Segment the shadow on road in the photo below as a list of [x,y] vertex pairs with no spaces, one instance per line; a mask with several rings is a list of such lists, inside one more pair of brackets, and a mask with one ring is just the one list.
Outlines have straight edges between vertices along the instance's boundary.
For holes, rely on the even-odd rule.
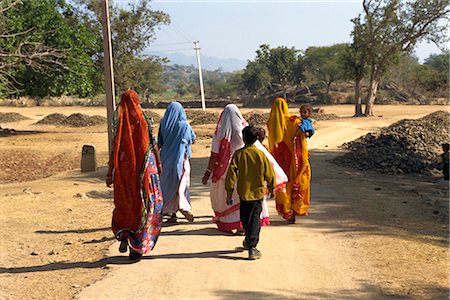
[[[448,217],[448,186],[436,185],[436,179],[417,175],[398,175],[380,174],[369,171],[365,172],[336,165],[331,160],[340,153],[333,151],[311,151],[312,179],[311,204],[310,214],[303,223],[301,218],[298,219],[301,226],[324,229],[329,233],[347,233],[357,235],[376,235],[393,236],[408,239],[413,239],[444,247],[448,247],[448,234],[449,230]],[[276,222],[271,223],[276,226]]]
[[[137,263],[134,261],[129,260],[128,256],[124,255],[125,256],[113,256],[101,259],[94,262],[65,262],[63,261],[36,266],[8,268],[0,267],[0,274],[14,274],[23,273],[42,272],[59,270],[74,269],[79,268],[83,269],[102,268],[108,265],[116,265]],[[237,256],[227,256],[233,254],[242,253],[235,250],[220,250],[218,251],[195,252],[191,253],[177,253],[143,256],[141,260],[156,259],[180,259],[203,258],[214,258],[232,260],[245,260],[246,258],[244,254]]]

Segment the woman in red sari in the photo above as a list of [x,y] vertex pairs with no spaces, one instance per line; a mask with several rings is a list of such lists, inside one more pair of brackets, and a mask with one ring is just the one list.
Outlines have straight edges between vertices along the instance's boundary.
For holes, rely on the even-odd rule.
[[142,255],[153,249],[157,241],[161,227],[162,196],[159,179],[159,174],[161,167],[157,145],[152,133],[152,119],[147,119],[140,107],[138,94],[132,90],[128,90],[122,94],[120,103],[115,113],[114,122],[114,143],[110,158],[106,183],[108,187],[114,183],[114,207],[112,222],[112,229],[117,239],[121,242],[119,252],[126,252],[129,247],[130,252],[129,257],[133,260],[140,259]]
[[285,191],[277,191],[275,194],[276,206],[278,213],[284,217],[290,223],[295,223],[295,216],[307,215],[310,202],[310,182],[311,172],[305,134],[301,132],[296,136],[301,121],[298,117],[289,115],[287,102],[282,98],[277,98],[274,102],[272,106],[269,119],[267,124],[269,133],[269,148],[270,152],[275,158],[288,177],[288,181]]

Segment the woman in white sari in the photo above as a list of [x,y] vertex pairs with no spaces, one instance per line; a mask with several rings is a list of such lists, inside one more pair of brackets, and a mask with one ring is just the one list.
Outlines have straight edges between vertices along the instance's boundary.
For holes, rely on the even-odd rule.
[[[226,232],[231,232],[236,231],[237,234],[241,234],[243,230],[240,220],[240,200],[235,188],[233,196],[233,206],[226,205],[227,194],[224,185],[226,174],[233,154],[237,150],[243,147],[242,131],[248,124],[242,115],[237,106],[233,104],[229,104],[224,109],[220,117],[212,140],[211,153],[207,169],[201,182],[206,185],[212,174],[212,180],[210,194],[211,202],[215,215],[212,220],[217,224],[219,230]],[[277,164],[278,168],[274,168],[277,179],[277,186],[281,186],[287,181],[287,177]],[[263,211],[261,215],[261,224],[266,225],[270,224],[267,206],[264,199],[263,204]],[[262,151],[268,154],[263,145],[257,141]],[[276,164],[275,160],[269,158],[269,161]],[[282,172],[281,175],[277,170]]]

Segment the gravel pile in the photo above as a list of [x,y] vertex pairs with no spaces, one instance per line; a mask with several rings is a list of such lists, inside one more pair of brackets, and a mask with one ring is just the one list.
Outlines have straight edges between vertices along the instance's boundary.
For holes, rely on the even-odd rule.
[[50,125],[62,125],[62,123],[66,118],[66,116],[62,114],[58,113],[55,113],[48,115],[39,121],[38,120],[37,124]]
[[96,115],[97,116],[90,116],[79,113],[73,114],[67,117],[65,115],[58,113],[48,115],[41,120],[37,122],[37,124],[54,125],[66,126],[73,127],[83,127],[94,126],[104,124],[107,122],[107,119],[104,117]]
[[441,144],[449,142],[449,133],[448,129],[450,114],[447,112],[439,111],[416,120],[404,119],[384,128],[378,133],[370,133],[351,142],[343,144],[341,147],[350,151],[334,160],[337,164],[353,167],[362,170],[368,170],[394,174],[411,173],[431,175],[436,173],[436,168],[441,159],[440,156],[442,149]]
[[0,112],[0,123],[14,122],[28,119],[30,119],[20,114],[15,112],[5,113]]
[[329,114],[321,113],[315,113],[317,114],[313,114],[312,119],[315,119],[317,121],[330,120],[334,120],[339,118],[339,116],[333,113]]
[[250,112],[243,115],[244,119],[251,125],[261,125],[266,126],[268,120],[270,115],[270,113],[254,112]]
[[219,114],[214,112],[207,112],[196,110],[186,110],[187,119],[190,120],[190,125],[214,124],[217,124],[219,118]]

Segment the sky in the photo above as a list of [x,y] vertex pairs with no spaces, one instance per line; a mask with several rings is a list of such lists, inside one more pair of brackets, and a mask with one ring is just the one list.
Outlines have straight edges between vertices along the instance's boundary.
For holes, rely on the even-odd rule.
[[[156,31],[156,39],[150,47],[151,51],[181,53],[194,56],[193,41],[198,41],[203,55],[224,58],[236,58],[244,60],[252,60],[255,56],[255,52],[261,44],[269,44],[271,48],[282,46],[293,47],[299,50],[304,50],[311,46],[327,46],[337,43],[350,42],[353,25],[350,20],[362,12],[362,0],[275,0],[271,1],[261,0],[155,0],[151,2],[152,9],[161,10],[169,14],[171,19],[171,24]],[[434,44],[422,43],[416,49],[416,54],[421,62],[432,53],[441,53]],[[129,1],[122,0],[120,5],[124,5]]]

